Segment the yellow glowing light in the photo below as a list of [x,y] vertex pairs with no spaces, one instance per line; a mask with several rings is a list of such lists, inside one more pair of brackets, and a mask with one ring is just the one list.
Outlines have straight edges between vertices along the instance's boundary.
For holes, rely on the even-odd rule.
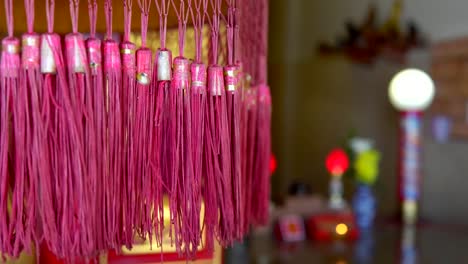
[[338,235],[344,235],[348,232],[348,228],[346,224],[342,223],[341,223],[336,226],[335,231]]
[[393,106],[399,110],[406,111],[420,111],[426,109],[432,102],[435,92],[434,84],[430,76],[423,71],[416,69],[406,69],[394,76],[390,83],[388,92],[390,100]]

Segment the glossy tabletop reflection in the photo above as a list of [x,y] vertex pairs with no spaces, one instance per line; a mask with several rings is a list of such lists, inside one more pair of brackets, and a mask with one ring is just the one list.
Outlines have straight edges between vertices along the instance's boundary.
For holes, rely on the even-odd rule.
[[[250,263],[267,264],[331,263],[336,264],[361,263],[377,263],[381,264],[392,263],[412,264],[417,263],[468,263],[468,227],[461,228],[450,226],[428,225],[415,228],[404,228],[397,226],[382,226],[374,228],[372,232],[363,232],[358,240],[354,242],[339,241],[325,242],[308,241],[299,243],[279,243],[268,233],[252,236],[246,244],[251,259]],[[236,260],[232,263],[241,263]]]

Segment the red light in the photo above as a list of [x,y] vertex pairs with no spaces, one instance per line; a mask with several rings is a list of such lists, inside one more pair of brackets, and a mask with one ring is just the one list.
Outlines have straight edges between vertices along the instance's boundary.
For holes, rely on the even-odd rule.
[[349,165],[349,161],[347,156],[345,152],[341,149],[333,149],[328,155],[326,159],[326,167],[330,174],[335,175],[341,175],[348,169]]
[[270,171],[271,175],[273,175],[277,168],[277,161],[274,154],[271,154],[270,163]]

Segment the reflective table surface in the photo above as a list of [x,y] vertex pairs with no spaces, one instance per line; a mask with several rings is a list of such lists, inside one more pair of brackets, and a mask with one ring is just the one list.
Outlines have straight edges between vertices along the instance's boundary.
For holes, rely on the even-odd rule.
[[426,225],[415,228],[405,228],[394,225],[376,226],[372,231],[362,232],[358,240],[351,242],[337,240],[330,242],[307,241],[298,243],[279,243],[270,232],[253,235],[242,245],[237,245],[226,254],[226,263],[290,264],[311,263],[328,263],[337,264],[360,263],[377,263],[382,264],[389,263],[393,264],[398,263],[406,264],[425,263],[468,263],[468,227],[462,227],[435,225]]

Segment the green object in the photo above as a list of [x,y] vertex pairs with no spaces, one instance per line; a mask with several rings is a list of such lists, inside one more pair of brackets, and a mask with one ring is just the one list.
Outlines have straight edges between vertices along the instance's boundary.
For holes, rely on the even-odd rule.
[[356,180],[364,184],[372,185],[376,181],[379,170],[380,153],[375,150],[369,150],[359,153],[356,157],[354,163],[354,167],[356,176]]

